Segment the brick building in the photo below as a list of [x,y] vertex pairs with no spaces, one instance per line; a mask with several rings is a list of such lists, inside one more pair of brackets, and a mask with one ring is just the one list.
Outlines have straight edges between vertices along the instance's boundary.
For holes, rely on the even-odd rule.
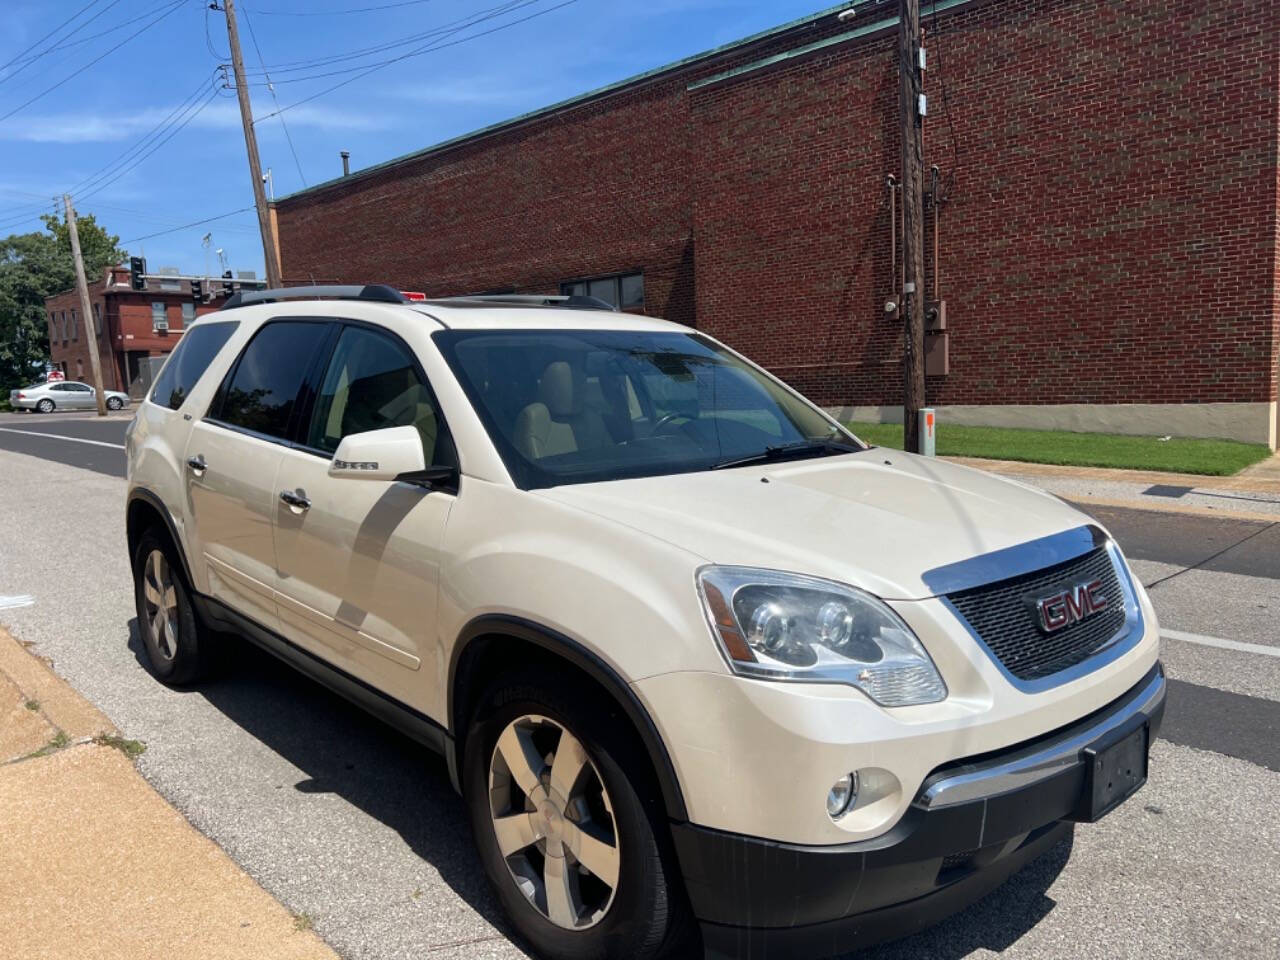
[[[93,317],[92,334],[83,317],[78,293],[75,288],[46,299],[52,364],[70,379],[87,382],[91,379],[90,343],[97,343],[105,389],[127,391],[140,377],[142,390],[150,381],[152,358],[162,358],[174,349],[186,326],[198,315],[217,309],[222,301],[220,296],[208,304],[195,305],[188,280],[148,279],[146,291],[133,291],[128,266],[108,267],[101,282],[88,285]],[[206,288],[221,293],[221,280],[206,282]]]
[[[946,302],[949,373],[927,380],[928,399],[945,421],[1230,437],[1276,445],[1280,307],[1280,0],[941,0],[922,9],[929,60],[925,163],[941,167],[938,243],[941,293]],[[284,273],[381,281],[440,295],[487,291],[551,292],[582,288],[707,331],[751,356],[819,402],[866,419],[901,417],[901,325],[884,307],[894,293],[888,175],[898,174],[896,2],[863,0],[853,21],[838,21],[837,8],[281,199],[276,204]],[[926,269],[933,273],[931,227],[926,233]]]

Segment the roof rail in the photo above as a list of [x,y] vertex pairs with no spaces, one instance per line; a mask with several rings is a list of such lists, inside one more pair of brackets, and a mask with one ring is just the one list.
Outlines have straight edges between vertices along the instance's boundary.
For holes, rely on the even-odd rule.
[[288,287],[251,291],[241,291],[234,294],[224,302],[220,309],[225,310],[254,304],[269,303],[287,299],[331,299],[354,300],[389,303],[403,303],[408,302],[396,288],[383,284],[367,284],[363,285],[321,285]]
[[584,295],[493,294],[481,294],[443,298],[431,298],[432,302],[458,306],[482,306],[488,304],[503,304],[511,306],[541,306],[599,310],[618,312],[618,308],[603,299]]

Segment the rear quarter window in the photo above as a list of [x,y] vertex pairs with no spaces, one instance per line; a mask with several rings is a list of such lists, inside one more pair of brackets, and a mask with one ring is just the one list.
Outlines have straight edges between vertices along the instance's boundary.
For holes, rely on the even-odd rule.
[[193,388],[238,326],[238,321],[194,324],[184,335],[158,377],[151,394],[151,401],[174,410],[179,409]]

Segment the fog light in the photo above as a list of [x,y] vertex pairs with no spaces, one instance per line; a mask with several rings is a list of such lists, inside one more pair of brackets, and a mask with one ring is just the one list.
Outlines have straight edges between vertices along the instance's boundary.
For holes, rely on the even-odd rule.
[[852,805],[856,798],[858,789],[858,779],[856,773],[849,773],[837,780],[828,793],[827,802],[827,812],[833,820],[843,815]]

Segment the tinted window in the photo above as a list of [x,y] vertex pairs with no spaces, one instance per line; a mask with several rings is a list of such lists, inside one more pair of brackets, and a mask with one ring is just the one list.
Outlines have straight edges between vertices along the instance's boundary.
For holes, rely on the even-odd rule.
[[237,327],[238,322],[221,322],[196,325],[186,332],[160,373],[151,395],[152,401],[176,410],[180,407],[219,351]]
[[307,439],[308,445],[332,454],[345,435],[398,426],[415,426],[422,438],[425,464],[453,465],[452,443],[446,437],[429,389],[417,372],[412,358],[405,348],[390,337],[363,328],[347,327],[340,336],[317,397]]
[[530,487],[675,473],[733,465],[745,458],[828,455],[862,447],[817,409],[749,363],[701,336],[678,332],[606,331],[450,331],[433,334],[516,481]]
[[326,322],[277,321],[265,325],[248,344],[222,389],[223,399],[217,420],[274,437],[285,438],[300,386],[329,330]]
[[85,384],[73,382],[64,383],[63,389],[69,392],[91,392],[91,388]]

